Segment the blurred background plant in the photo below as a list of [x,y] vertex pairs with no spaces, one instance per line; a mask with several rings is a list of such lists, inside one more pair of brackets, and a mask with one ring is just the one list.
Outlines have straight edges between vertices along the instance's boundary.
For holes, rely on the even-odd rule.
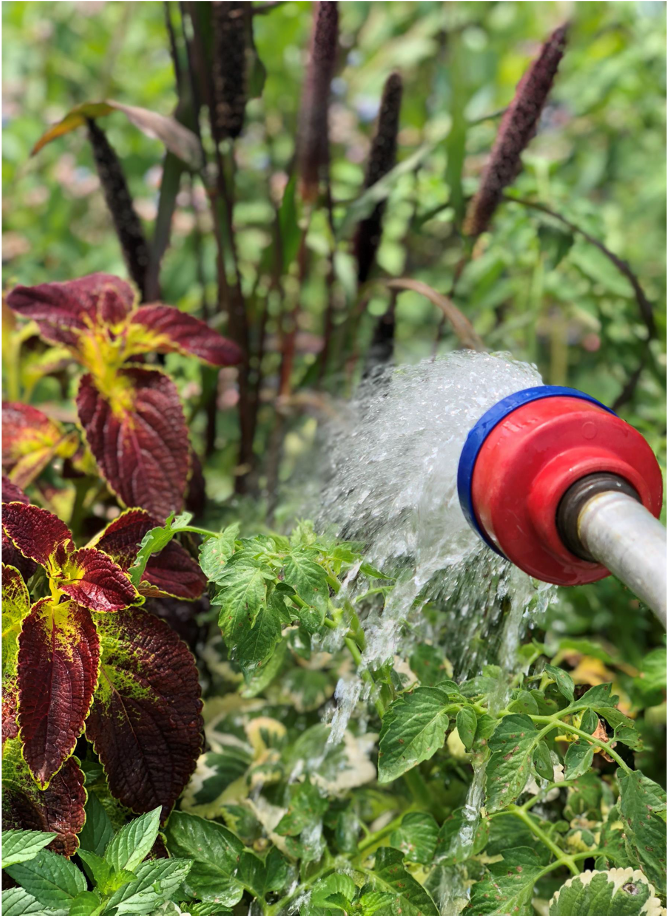
[[[312,447],[319,421],[378,358],[410,362],[459,347],[462,335],[419,290],[389,288],[378,279],[410,278],[451,299],[487,346],[536,363],[546,382],[576,386],[612,405],[665,455],[665,7],[659,2],[512,3],[346,2],[338,6],[338,41],[332,39],[334,4],[323,4],[315,18],[310,3],[232,3],[4,2],[3,286],[69,279],[98,270],[128,276],[86,129],[76,129],[29,157],[39,136],[78,105],[110,99],[178,119],[198,138],[187,165],[116,109],[94,121],[118,156],[139,222],[116,212],[131,243],[150,249],[144,293],[203,318],[245,346],[246,364],[218,372],[171,353],[164,361],[187,401],[193,441],[204,467],[210,519],[241,517],[257,529],[270,511],[280,523],[290,510],[276,497],[300,457]],[[523,73],[551,32],[573,15],[568,46],[537,133],[523,155],[523,171],[506,192],[526,203],[501,202],[490,226],[473,244],[461,236],[467,202],[476,191],[502,116]],[[574,666],[597,664],[637,683],[649,650],[662,642],[649,616],[616,581],[569,591],[551,611],[551,628]],[[9,317],[3,330],[5,395],[38,404],[55,420],[73,421],[73,376],[58,371],[35,338],[18,332]],[[392,144],[384,147],[389,162],[375,172],[367,162],[385,84],[397,70],[403,85],[394,170],[366,194],[369,185],[392,166]],[[386,199],[382,235],[371,270],[356,264],[355,228]],[[655,330],[651,342],[633,282],[583,232],[591,235],[631,266],[652,309]],[[321,131],[299,131],[301,105],[319,112],[329,94],[329,148]],[[221,66],[218,41],[236,50],[235,67]],[[604,634],[608,645],[603,655],[587,641],[588,634]],[[307,76],[309,41],[320,70]]]

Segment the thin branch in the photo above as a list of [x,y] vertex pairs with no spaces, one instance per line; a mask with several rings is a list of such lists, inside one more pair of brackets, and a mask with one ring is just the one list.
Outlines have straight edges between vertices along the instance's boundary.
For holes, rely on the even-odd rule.
[[648,331],[648,339],[653,339],[656,335],[656,328],[652,306],[645,294],[637,277],[628,264],[612,252],[598,239],[565,217],[541,203],[532,201],[512,195],[504,194],[504,199],[542,212],[557,220],[574,232],[578,233],[591,244],[600,250],[629,282],[632,286],[642,319]]

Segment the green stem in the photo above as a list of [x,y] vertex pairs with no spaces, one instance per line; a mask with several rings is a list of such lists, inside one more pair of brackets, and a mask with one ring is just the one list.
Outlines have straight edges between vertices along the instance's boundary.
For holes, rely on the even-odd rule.
[[[608,743],[596,738],[572,725],[564,722],[559,717],[530,716],[533,722],[539,722],[544,721],[550,723],[550,728],[547,727],[542,730],[541,735],[553,727],[558,727],[582,738],[586,740],[590,743],[602,749],[618,763],[619,767],[627,773],[631,773],[631,770],[621,757],[612,749]],[[561,710],[560,715],[564,714],[567,710]]]
[[561,863],[567,866],[573,875],[577,875],[581,872],[571,856],[566,854],[538,825],[528,812],[522,807],[514,805],[510,805],[504,813],[513,815],[523,822],[536,837],[554,854],[556,858],[561,860]]
[[404,816],[410,808],[408,808],[382,828],[368,835],[365,839],[358,844],[358,852],[353,861],[360,860],[370,853],[373,847],[378,844],[400,826]]

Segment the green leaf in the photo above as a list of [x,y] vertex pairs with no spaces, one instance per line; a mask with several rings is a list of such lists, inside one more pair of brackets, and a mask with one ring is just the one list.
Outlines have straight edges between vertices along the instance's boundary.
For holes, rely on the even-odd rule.
[[518,690],[509,706],[510,710],[517,713],[531,715],[539,715],[539,708],[535,696],[536,691]]
[[145,571],[148,561],[151,555],[160,551],[169,543],[177,532],[173,526],[174,518],[172,512],[163,526],[157,526],[148,531],[142,539],[136,558],[128,570],[128,574],[133,584],[137,588]]
[[368,893],[363,893],[357,903],[359,910],[360,916],[371,916],[380,910],[385,910],[388,914],[393,912],[392,906],[397,899],[395,894],[387,892],[377,891],[373,891]]
[[443,822],[439,832],[436,850],[436,861],[445,864],[460,864],[471,857],[479,854],[486,846],[491,821],[484,819],[471,818],[471,810],[461,807],[454,810],[450,816]]
[[380,892],[394,895],[392,907],[388,912],[399,913],[403,916],[439,916],[438,910],[428,893],[406,870],[403,865],[403,853],[391,847],[382,847],[376,851],[374,871],[369,874],[369,885],[371,889]]
[[357,887],[352,878],[345,874],[340,873],[330,874],[327,878],[319,880],[313,887],[310,904],[319,907],[328,907],[328,899],[335,895],[341,895],[345,903],[352,901],[356,895],[357,891]]
[[410,693],[405,694],[394,701],[388,709],[383,720],[379,742],[378,783],[386,783],[395,779],[422,761],[429,759],[443,746],[449,722],[447,710],[450,699],[445,689],[437,687],[419,687]]
[[262,668],[266,659],[267,663],[281,637],[281,623],[273,608],[269,606],[258,612],[251,626],[247,627],[236,644],[233,656],[248,678]]
[[534,911],[531,905],[534,884],[543,866],[533,849],[528,847],[518,847],[502,853],[504,861],[490,864],[483,878],[473,885],[470,904],[471,912],[479,916],[534,916]]
[[114,893],[108,901],[107,907],[111,912],[115,906],[117,914],[150,914],[154,912],[156,905],[167,900],[174,894],[187,877],[193,863],[186,859],[171,858],[145,862],[137,868],[135,880],[126,884]]
[[545,666],[544,672],[555,682],[560,693],[571,703],[574,701],[574,682],[568,673],[562,669],[549,664]]
[[589,708],[583,713],[581,724],[580,726],[581,730],[591,735],[595,732],[598,726],[599,722],[598,716],[594,710]]
[[[80,848],[78,854],[81,860],[84,865],[84,869],[91,880],[99,888],[106,891],[111,878],[114,874],[114,870],[110,864],[102,857],[87,850]],[[111,889],[115,890],[116,886]]]
[[226,906],[234,906],[243,896],[243,885],[233,877],[240,857],[244,850],[244,844],[230,831],[221,825],[193,815],[177,811],[171,814],[165,831],[168,849],[172,854],[194,860],[186,883],[198,897],[212,899]]
[[478,722],[476,714],[472,707],[468,706],[464,706],[457,712],[456,723],[456,727],[460,738],[466,749],[470,751],[474,742]]
[[283,570],[284,581],[293,587],[298,596],[310,606],[319,609],[323,617],[326,610],[329,596],[329,589],[326,572],[314,559],[317,555],[314,550],[296,549],[286,558]]
[[59,910],[47,908],[21,887],[17,887],[2,891],[2,904],[1,908],[3,916],[64,916],[68,910],[59,909]]
[[8,867],[6,872],[30,894],[46,907],[57,909],[69,906],[71,902],[78,894],[87,889],[86,880],[83,874],[74,864],[64,857],[44,849],[30,861]]
[[49,844],[56,835],[55,833],[46,833],[41,831],[21,830],[3,830],[2,835],[2,868],[15,864],[31,860],[45,847]]
[[659,888],[665,887],[666,857],[666,792],[640,771],[626,772],[620,770],[617,774],[620,788],[619,808],[625,830],[630,858],[639,865],[648,877]]
[[89,791],[85,807],[86,821],[79,835],[80,848],[94,853],[99,856],[103,855],[106,848],[114,833],[113,827],[105,809],[93,791]]
[[290,786],[290,801],[287,812],[281,819],[275,829],[278,834],[285,836],[297,836],[304,830],[316,824],[322,817],[328,806],[327,799],[321,796],[316,786],[307,778],[303,783]]
[[618,706],[619,697],[611,694],[612,684],[608,683],[591,687],[577,702],[577,706],[587,707],[591,707],[595,709]]
[[404,816],[399,828],[392,832],[389,838],[389,842],[391,846],[402,851],[405,859],[413,863],[429,864],[434,856],[439,833],[438,825],[433,816],[425,812],[410,812]]
[[435,686],[447,678],[446,661],[442,651],[435,647],[426,643],[418,643],[410,657],[410,667],[419,680],[422,686]]
[[205,539],[200,549],[200,556],[199,560],[201,569],[208,579],[216,583],[220,584],[223,569],[229,558],[234,554],[235,542],[239,532],[240,524],[238,522],[224,528],[217,536]]
[[104,857],[114,870],[134,871],[150,851],[154,844],[157,837],[160,823],[161,805],[153,810],[135,819],[120,829],[108,844],[105,851]]
[[540,777],[552,782],[554,778],[554,767],[552,761],[551,754],[548,746],[543,739],[538,744],[534,752],[533,760],[536,771]]
[[97,893],[90,891],[84,891],[75,898],[70,907],[69,916],[98,916],[102,913],[106,906]]
[[530,771],[530,763],[533,751],[537,744],[539,733],[527,716],[511,714],[502,719],[489,740],[489,746],[492,753],[487,767],[486,778],[487,807],[490,812],[497,811],[515,801],[525,787]]
[[267,580],[274,576],[260,560],[246,558],[237,552],[228,562],[221,575],[221,588],[213,603],[221,606],[219,624],[229,645],[235,646],[243,634],[252,627],[260,611],[266,606],[267,594]]
[[654,888],[640,871],[629,868],[624,870],[586,872],[570,879],[553,895],[549,907],[549,916],[575,916],[575,914],[592,914],[592,916],[642,916],[640,914],[661,913],[661,903]]
[[594,750],[593,746],[586,743],[577,742],[569,745],[567,752],[564,759],[564,778],[567,780],[574,779],[586,773],[590,768],[592,763]]

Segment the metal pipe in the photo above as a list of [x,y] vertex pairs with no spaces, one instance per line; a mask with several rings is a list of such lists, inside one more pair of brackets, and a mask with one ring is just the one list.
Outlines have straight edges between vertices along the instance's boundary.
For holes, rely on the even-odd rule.
[[666,539],[666,529],[645,507],[632,496],[622,492],[609,491],[594,495],[582,508],[578,517],[577,526],[578,538],[588,553],[631,589],[634,593],[652,609],[665,628],[666,624],[667,570]]

